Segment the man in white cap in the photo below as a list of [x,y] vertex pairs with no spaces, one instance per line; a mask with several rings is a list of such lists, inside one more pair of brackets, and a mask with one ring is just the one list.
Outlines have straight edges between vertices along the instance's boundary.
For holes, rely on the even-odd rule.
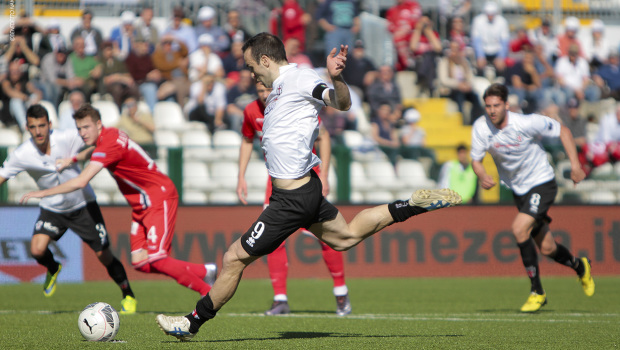
[[189,55],[189,70],[188,74],[191,82],[196,82],[202,79],[207,74],[213,75],[219,79],[224,77],[225,73],[221,58],[215,53],[214,53],[212,48],[216,42],[210,34],[206,33],[198,36],[198,42],[199,48]]
[[114,43],[114,53],[116,58],[120,60],[124,60],[131,50],[131,44],[135,34],[134,22],[136,18],[135,14],[131,11],[123,11],[121,14],[121,25],[113,28],[109,39]]
[[40,42],[37,54],[41,59],[48,53],[53,51],[57,51],[59,47],[68,47],[67,43],[64,37],[60,33],[60,24],[57,19],[53,19],[48,23],[47,29]]
[[577,37],[577,33],[580,27],[580,23],[579,19],[573,16],[565,18],[564,25],[564,34],[560,35],[558,38],[559,53],[560,57],[568,55],[571,45],[577,45],[579,49],[579,56],[583,56],[583,52],[581,43]]
[[204,6],[199,9],[197,19],[199,24],[195,28],[196,36],[199,37],[203,34],[207,33],[213,37],[214,41],[212,48],[214,52],[220,55],[228,50],[230,43],[230,39],[224,30],[216,24],[216,12],[211,6]]
[[403,118],[406,124],[401,127],[400,132],[400,136],[401,142],[403,146],[413,146],[420,147],[424,146],[425,140],[426,135],[424,129],[419,126],[418,123],[421,116],[419,111],[414,108],[408,108],[403,114]]
[[602,64],[607,63],[611,50],[610,44],[604,34],[605,24],[599,19],[594,19],[591,23],[591,37],[587,40],[584,41],[583,52],[590,65],[597,68],[601,66]]
[[499,12],[499,8],[496,2],[489,1],[485,4],[483,13],[476,16],[472,23],[471,37],[476,56],[476,65],[478,69],[478,74],[482,74],[486,66],[490,63],[495,67],[497,77],[505,68],[505,59],[508,53],[508,44],[510,36],[508,22]]

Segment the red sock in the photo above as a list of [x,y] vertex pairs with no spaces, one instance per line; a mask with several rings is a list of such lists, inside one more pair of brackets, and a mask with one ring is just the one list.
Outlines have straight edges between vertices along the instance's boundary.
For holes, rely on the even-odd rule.
[[[180,284],[193,290],[198,292],[203,296],[209,292],[211,288],[200,276],[204,276],[206,273],[205,267],[200,265],[186,262],[168,257],[151,263],[151,270],[172,277]],[[202,272],[198,267],[202,266]],[[195,273],[197,270],[201,275]]]
[[267,256],[267,260],[269,271],[270,277],[274,291],[274,295],[287,294],[287,281],[288,263],[288,259],[285,247],[284,241],[276,250]]
[[339,287],[345,285],[344,271],[344,265],[342,253],[334,250],[321,241],[319,241],[322,249],[323,258],[330,273],[333,279],[334,283],[334,287]]

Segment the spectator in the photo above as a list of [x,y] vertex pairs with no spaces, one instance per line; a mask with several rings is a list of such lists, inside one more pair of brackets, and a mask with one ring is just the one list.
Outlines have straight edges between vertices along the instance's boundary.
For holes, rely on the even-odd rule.
[[442,167],[439,174],[438,185],[439,188],[449,188],[460,194],[463,201],[463,203],[471,203],[474,199],[477,188],[478,180],[476,175],[473,170],[469,157],[468,147],[462,144],[457,147],[457,158],[454,160],[445,162]]
[[[459,110],[467,124],[473,124],[476,118],[484,114],[479,97],[473,89],[474,74],[470,63],[467,59],[461,46],[458,41],[451,41],[447,56],[442,58],[439,62],[438,69],[438,79],[440,95],[447,97],[456,102]],[[473,105],[469,115],[465,115],[464,102],[468,101]]]
[[301,51],[301,46],[299,40],[296,38],[290,38],[284,42],[287,59],[289,63],[293,63],[297,64],[299,68],[307,68],[312,69],[314,68],[310,59],[310,58]]
[[158,100],[158,88],[162,80],[161,72],[155,68],[149,53],[149,42],[144,38],[137,36],[134,41],[133,45],[133,49],[128,56],[125,61],[127,69],[134,81],[137,85],[140,92],[152,114],[155,106]]
[[337,143],[342,134],[344,130],[356,130],[353,126],[355,121],[355,117],[351,111],[341,111],[329,106],[327,106],[321,110],[319,114],[319,117],[323,126],[328,132],[333,143]]
[[157,27],[152,23],[153,15],[153,8],[148,6],[143,7],[139,18],[136,20],[135,25],[136,37],[144,40],[149,43],[149,53],[152,53],[154,51],[155,47],[159,41],[159,31]]
[[[241,23],[239,11],[233,9],[229,9],[227,13],[227,21],[223,28],[229,38],[229,43],[236,41],[240,42],[244,42],[251,37],[248,32],[243,28]],[[228,53],[230,50],[230,46],[226,50]]]
[[372,118],[376,117],[380,104],[386,103],[390,105],[392,110],[399,115],[402,111],[401,93],[394,79],[394,72],[392,67],[388,65],[384,65],[379,68],[378,78],[367,88],[367,95],[371,110],[371,116]]
[[117,128],[125,132],[130,138],[140,145],[149,146],[153,144],[153,134],[155,130],[154,122],[150,112],[138,108],[138,101],[133,97],[128,97],[123,104],[122,113]]
[[195,27],[196,36],[199,37],[203,34],[210,34],[214,41],[212,48],[213,52],[223,57],[229,52],[230,46],[230,39],[228,35],[221,27],[216,24],[216,12],[211,6],[202,6],[199,11],[197,17],[199,24]]
[[593,75],[593,79],[596,84],[602,91],[602,98],[613,97],[616,101],[620,100],[620,62],[619,53],[612,51],[609,55],[607,64],[602,65]]
[[42,59],[47,53],[58,50],[59,47],[68,47],[67,43],[63,35],[60,34],[60,23],[54,18],[48,25],[47,29],[41,39],[38,49],[38,57]]
[[190,100],[185,107],[185,111],[189,116],[189,121],[200,121],[205,123],[212,134],[217,130],[225,129],[226,125],[224,121],[225,113],[227,105],[226,94],[226,89],[224,85],[216,80],[213,75],[207,75],[200,81],[192,84],[190,94]]
[[438,6],[439,10],[439,30],[442,38],[448,38],[448,40],[452,40],[450,33],[453,31],[455,22],[454,19],[459,18],[462,25],[464,19],[470,24],[471,18],[472,0],[439,0]]
[[114,44],[110,41],[105,41],[102,46],[102,68],[101,91],[108,93],[112,96],[113,100],[119,109],[119,112],[122,111],[122,102],[129,97],[135,97],[139,96],[138,88],[128,71],[125,63],[114,56]]
[[134,22],[136,18],[135,14],[131,11],[123,11],[121,15],[121,25],[113,28],[109,39],[114,43],[114,56],[120,60],[123,61],[131,51],[132,47],[132,42],[135,37],[136,33],[134,25]]
[[548,63],[554,63],[559,54],[559,44],[558,39],[552,29],[550,20],[546,19],[542,19],[540,27],[529,30],[528,34],[530,42],[532,42],[535,47],[541,47],[541,57]]
[[[194,28],[182,22],[185,16],[184,11],[182,7],[175,7],[173,10],[173,15],[172,22],[164,32],[163,35],[169,38],[172,36],[172,38],[176,39],[175,44],[174,50],[178,52],[179,48],[177,42],[181,42],[184,43],[185,49],[190,53],[196,50],[197,46],[197,37]],[[162,43],[165,39],[162,37]]]
[[378,146],[387,156],[392,164],[396,165],[397,157],[399,152],[400,144],[398,133],[395,123],[394,111],[392,107],[389,103],[381,103],[377,111],[376,117],[371,122],[371,136],[373,140]]
[[41,63],[41,84],[43,87],[43,93],[44,99],[51,102],[57,107],[65,94],[71,90],[79,86],[80,80],[75,76],[72,61],[68,56],[65,48],[61,47],[56,51],[48,53],[43,59]]
[[585,56],[593,70],[597,69],[603,64],[607,63],[611,48],[609,43],[604,33],[605,25],[600,19],[594,19],[591,23],[591,35],[590,40],[585,41],[583,49]]
[[436,75],[436,58],[441,53],[442,48],[438,33],[432,28],[432,23],[428,17],[424,16],[418,21],[411,37],[410,46],[413,53],[413,58],[415,62],[415,69],[417,76],[417,82],[421,89],[427,91],[431,97],[435,89],[434,83]]
[[471,37],[476,57],[476,67],[478,71],[478,75],[482,75],[487,64],[492,64],[496,72],[496,76],[502,75],[505,68],[505,61],[508,51],[509,29],[507,20],[503,16],[499,14],[499,8],[496,2],[487,2],[484,7],[484,13],[477,15],[474,19],[472,25]]
[[524,114],[529,114],[533,113],[544,106],[543,99],[543,93],[541,79],[536,68],[534,52],[533,53],[530,46],[523,54],[523,58],[519,61],[515,63],[513,67],[509,68],[507,74],[507,85],[510,93],[518,96],[519,100],[519,104]]
[[577,33],[580,27],[580,21],[575,17],[571,16],[566,18],[564,23],[565,31],[563,35],[558,36],[558,42],[559,56],[561,57],[569,55],[569,48],[575,44],[578,48],[578,52],[579,56],[584,56],[581,44],[577,37]]
[[414,68],[414,63],[411,54],[410,45],[411,37],[418,21],[422,16],[422,8],[416,0],[397,0],[395,5],[388,9],[385,17],[388,23],[388,30],[392,33],[393,41],[397,54],[396,70],[400,71]]
[[347,45],[352,48],[356,36],[360,30],[360,21],[359,17],[360,11],[359,2],[356,0],[325,0],[319,4],[315,18],[317,18],[318,24],[325,33],[324,39],[325,49],[325,55],[329,55],[333,48],[339,49],[341,45]]
[[585,99],[592,102],[600,100],[600,91],[596,85],[590,83],[590,71],[589,66],[585,58],[579,56],[579,45],[573,44],[569,49],[568,56],[562,56],[557,60],[555,68],[555,75],[560,91],[555,93],[555,102],[559,105],[564,105],[567,99],[575,97],[580,101]]
[[519,56],[513,54],[518,54],[526,50],[532,50],[533,44],[530,39],[527,31],[525,27],[517,28],[515,37],[509,43],[510,52],[514,55],[511,56]]
[[229,129],[236,131],[240,133],[244,115],[243,112],[246,106],[258,98],[255,83],[253,79],[252,74],[249,70],[245,69],[240,72],[240,78],[238,83],[228,90],[226,97],[227,98],[226,117]]
[[42,98],[42,92],[35,87],[34,83],[30,82],[25,74],[20,68],[20,64],[14,61],[9,64],[8,69],[8,74],[7,79],[3,80],[1,84],[3,96],[3,104],[8,102],[9,111],[14,121],[19,127],[22,133],[26,131],[26,111],[29,106],[38,103]]
[[569,128],[573,137],[575,144],[579,149],[587,143],[586,134],[586,126],[587,122],[586,119],[581,117],[579,109],[580,105],[579,100],[575,98],[570,98],[567,103],[567,113],[562,115],[561,119],[564,125]]
[[245,61],[244,61],[242,48],[244,43],[235,41],[231,45],[231,50],[230,54],[223,58],[222,61],[225,73],[226,77],[233,72],[238,72],[245,68]]
[[276,8],[271,12],[270,23],[270,27],[271,33],[280,37],[284,43],[290,38],[293,37],[298,39],[300,43],[300,49],[303,53],[306,49],[305,47],[306,37],[306,27],[312,20],[311,15],[305,12],[303,8],[299,4],[297,0],[284,0],[282,6],[283,7]]
[[103,41],[103,37],[100,30],[92,26],[93,13],[87,9],[82,12],[82,23],[77,26],[72,32],[70,36],[72,43],[76,37],[82,37],[84,40],[84,44],[85,46],[84,51],[87,56],[94,56],[98,54],[98,50],[101,45]]
[[[164,100],[175,94],[178,103],[183,107],[189,92],[189,81],[187,76],[188,60],[188,48],[183,42],[177,39],[172,34],[166,34],[162,36],[162,41],[156,48],[152,56],[154,68],[160,71],[164,81],[158,91],[158,100]],[[179,50],[173,50],[173,43],[177,44]]]
[[61,110],[59,110],[59,124],[56,128],[63,130],[77,129],[73,115],[85,102],[85,97],[82,91],[78,90],[73,90],[69,95],[68,99],[69,103],[68,106]]
[[3,57],[4,60],[7,65],[12,62],[17,63],[19,68],[25,75],[28,79],[31,66],[38,66],[40,63],[40,58],[29,46],[28,48],[26,37],[22,35],[16,35],[12,41],[10,41],[9,46]]
[[620,160],[620,103],[616,103],[616,107],[614,112],[604,115],[599,122],[598,133],[594,142],[588,143],[583,146],[582,150],[579,154],[579,159],[586,174],[589,174],[594,168],[610,161],[616,162]]
[[214,75],[218,80],[224,77],[225,73],[222,60],[212,49],[215,44],[214,38],[210,34],[206,33],[199,36],[198,39],[199,48],[189,55],[189,78],[191,82],[199,81],[207,74]]
[[400,130],[400,139],[403,146],[410,147],[421,147],[425,146],[425,142],[426,134],[423,128],[421,128],[418,124],[421,116],[418,110],[414,108],[410,108],[405,110],[403,114],[403,119],[405,123]]
[[377,77],[378,73],[374,64],[367,56],[363,41],[358,39],[355,43],[353,48],[349,50],[349,55],[347,59],[347,68],[343,72],[343,77],[351,89],[352,87],[362,99],[367,100],[366,91],[368,87],[372,84]]
[[448,36],[448,41],[455,41],[458,43],[461,50],[468,50],[464,52],[469,59],[470,55],[472,59],[476,59],[472,49],[471,45],[471,39],[465,29],[464,21],[462,17],[453,17],[451,21],[451,27]]
[[70,61],[76,78],[76,87],[80,89],[85,95],[86,101],[90,101],[92,93],[98,90],[99,80],[101,78],[102,66],[97,58],[86,54],[86,48],[84,38],[80,36],[76,36],[73,40],[73,51],[69,56]]

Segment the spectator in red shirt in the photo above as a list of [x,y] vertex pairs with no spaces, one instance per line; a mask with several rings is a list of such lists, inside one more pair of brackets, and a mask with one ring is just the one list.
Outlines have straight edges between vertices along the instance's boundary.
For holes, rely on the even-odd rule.
[[272,11],[270,21],[270,29],[271,33],[278,36],[285,42],[291,37],[299,39],[301,51],[305,51],[306,33],[306,26],[312,21],[312,17],[302,9],[297,0],[285,0],[281,8],[277,8]]
[[393,34],[393,41],[397,52],[398,60],[395,67],[397,71],[405,70],[414,66],[411,56],[409,45],[413,31],[418,21],[422,16],[422,9],[418,2],[414,0],[397,0],[397,4],[388,9],[386,13],[386,18],[388,22],[388,30]]

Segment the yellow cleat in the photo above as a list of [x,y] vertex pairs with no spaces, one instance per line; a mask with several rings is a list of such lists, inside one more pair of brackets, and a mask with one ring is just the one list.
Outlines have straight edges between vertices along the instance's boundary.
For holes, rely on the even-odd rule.
[[541,295],[538,294],[534,292],[532,292],[528,298],[525,304],[521,307],[520,311],[529,313],[538,311],[539,310],[547,303],[546,297],[546,293]]
[[47,297],[52,297],[55,292],[56,288],[56,284],[57,278],[62,268],[62,264],[59,264],[56,273],[52,274],[48,271],[44,285],[44,295]]
[[137,301],[134,297],[128,296],[126,296],[121,302],[121,307],[120,314],[126,315],[131,314],[135,314],[137,306]]
[[595,290],[595,284],[593,281],[591,274],[591,265],[589,260],[585,257],[581,257],[580,260],[584,267],[584,274],[578,278],[581,283],[586,296],[590,297],[594,294]]

